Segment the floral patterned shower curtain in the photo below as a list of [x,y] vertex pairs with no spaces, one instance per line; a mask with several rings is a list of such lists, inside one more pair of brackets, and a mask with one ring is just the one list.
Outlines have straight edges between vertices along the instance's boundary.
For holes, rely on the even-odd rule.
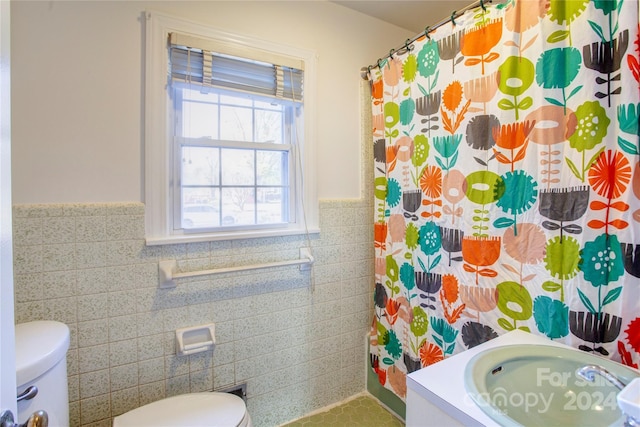
[[375,173],[375,310],[370,338],[370,362],[382,384],[404,398],[406,375],[517,328],[637,367],[640,362],[640,88],[638,1],[630,0],[511,0],[503,4],[476,9],[418,39],[408,51],[383,60],[371,71]]

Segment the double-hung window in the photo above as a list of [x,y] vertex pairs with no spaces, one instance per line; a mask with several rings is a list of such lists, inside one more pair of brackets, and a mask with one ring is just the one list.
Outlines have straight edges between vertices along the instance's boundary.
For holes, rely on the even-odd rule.
[[313,55],[256,40],[233,36],[160,15],[148,14],[146,89],[146,168],[147,241],[152,244],[176,241],[196,241],[282,235],[317,231],[317,203],[314,187],[312,146],[309,116],[309,97],[312,97]]

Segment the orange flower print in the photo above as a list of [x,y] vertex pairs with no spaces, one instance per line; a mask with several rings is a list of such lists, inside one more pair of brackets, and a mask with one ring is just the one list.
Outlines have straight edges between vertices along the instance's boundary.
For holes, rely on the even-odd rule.
[[492,130],[493,137],[499,147],[512,150],[520,147],[527,142],[527,137],[535,125],[535,122],[526,121],[517,123],[503,125],[499,127],[494,127]]
[[434,165],[430,165],[425,168],[420,178],[419,184],[422,190],[427,197],[434,199],[439,198],[442,193],[442,173],[441,169]]
[[464,260],[463,269],[468,272],[475,273],[476,285],[479,285],[479,276],[492,277],[496,277],[498,273],[494,270],[489,268],[478,268],[490,266],[495,263],[499,257],[501,249],[501,237],[495,237],[481,238],[470,236],[472,237],[464,237],[462,243],[462,255]]
[[448,85],[444,92],[443,97],[443,103],[446,109],[450,111],[450,112],[454,112],[459,105],[462,99],[462,86],[459,81],[454,81]]
[[465,32],[461,40],[461,53],[466,57],[481,57],[479,58],[469,58],[465,61],[465,65],[470,66],[476,65],[480,63],[482,67],[481,72],[484,76],[485,70],[484,65],[495,60],[500,56],[497,52],[488,53],[497,45],[502,36],[502,19],[492,21],[487,25],[471,29]]
[[392,146],[387,146],[386,151],[386,155],[387,171],[390,172],[394,170],[397,162],[397,159],[398,147],[394,145],[390,145]]
[[432,343],[425,341],[419,350],[419,354],[422,366],[425,367],[431,365],[440,361],[444,360],[443,352],[439,347]]
[[[511,151],[511,158],[494,148],[493,149],[497,159],[501,163],[511,165],[511,171],[514,172],[514,163],[524,159],[528,142],[528,136],[535,125],[535,122],[527,121],[504,125],[492,128],[492,134],[497,146]],[[519,149],[516,153],[513,151]]]
[[463,35],[461,43],[461,53],[465,56],[469,57],[474,56],[482,56],[488,54],[492,48],[497,45],[502,35],[502,19],[491,21],[488,25],[469,29]]
[[631,174],[632,170],[629,162],[623,154],[617,151],[608,150],[601,153],[596,161],[589,170],[589,182],[592,188],[601,196],[609,200],[620,197],[625,190],[631,179]]
[[442,275],[442,286],[443,294],[447,302],[451,304],[455,302],[458,298],[458,281],[455,276],[450,274]]
[[383,81],[382,79],[379,79],[371,83],[372,96],[374,99],[381,100],[383,97],[384,86]]
[[[443,124],[444,129],[453,135],[457,131],[471,103],[470,99],[461,107],[459,112],[455,111],[461,104],[463,96],[463,87],[459,81],[453,81],[444,91],[442,98],[444,108],[441,109]],[[450,113],[450,116],[446,111],[447,109]]]
[[375,222],[374,225],[374,242],[375,248],[379,248],[382,250],[386,249],[386,241],[388,229],[388,224],[385,222]]
[[401,304],[397,301],[391,298],[389,298],[386,305],[385,309],[385,313],[388,321],[391,326],[396,322]]
[[500,254],[500,249],[501,241],[500,237],[482,237],[464,236],[462,244],[462,254],[465,261],[471,264],[479,266],[488,266],[494,264],[497,260]]
[[458,299],[459,294],[458,283],[458,279],[453,275],[447,274],[442,277],[442,288],[440,292],[440,296],[443,308],[444,317],[450,325],[451,324],[455,323],[460,317],[466,305],[462,304],[457,307],[453,305]]

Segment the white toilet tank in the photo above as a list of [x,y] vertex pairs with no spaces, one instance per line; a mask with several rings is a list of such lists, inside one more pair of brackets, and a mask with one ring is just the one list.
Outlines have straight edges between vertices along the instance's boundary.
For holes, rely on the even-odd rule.
[[17,392],[18,396],[31,386],[35,386],[38,390],[34,397],[19,401],[17,422],[24,423],[34,411],[43,410],[47,412],[50,427],[67,427],[69,423],[68,388],[66,354],[69,347],[70,335],[68,326],[62,323],[54,321],[35,321],[16,325],[16,350]]

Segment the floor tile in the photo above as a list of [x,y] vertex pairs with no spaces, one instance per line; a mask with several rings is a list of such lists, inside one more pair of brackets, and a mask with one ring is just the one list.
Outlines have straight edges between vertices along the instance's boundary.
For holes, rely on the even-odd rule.
[[335,427],[403,427],[404,423],[380,404],[377,400],[367,395],[357,397],[342,404],[331,408],[327,410],[310,416],[299,419],[291,423],[283,425],[282,427],[322,427],[326,426]]

